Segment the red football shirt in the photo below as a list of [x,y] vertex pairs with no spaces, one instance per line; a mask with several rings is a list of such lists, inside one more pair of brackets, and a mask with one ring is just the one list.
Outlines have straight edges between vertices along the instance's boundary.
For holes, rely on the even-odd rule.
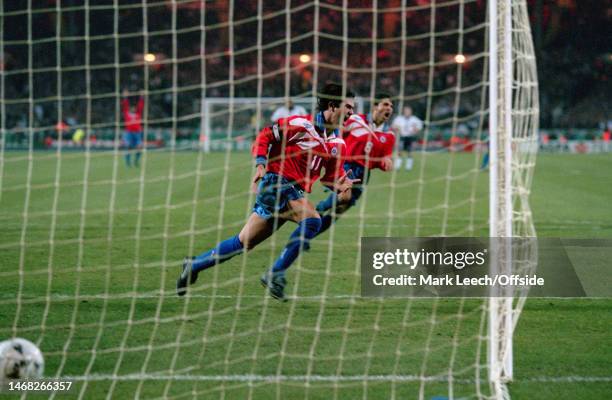
[[[293,116],[285,119],[279,119],[277,123],[271,127],[264,128],[258,135],[253,150],[255,157],[268,157],[267,171],[276,173],[296,183],[307,192],[311,191],[313,183],[321,177],[321,182],[331,184],[337,179],[344,174],[341,161],[342,157],[345,153],[345,143],[343,139],[335,137],[327,137],[326,132],[321,132],[314,127],[309,116]],[[322,178],[321,176],[322,169],[326,170]]]
[[[372,158],[376,160],[376,164],[374,168],[378,168],[383,169],[383,164],[382,160],[386,157],[391,157],[393,153],[395,146],[395,135],[393,131],[389,128],[386,130],[382,129],[374,131],[377,137],[380,145],[374,147],[372,153]],[[390,126],[387,123],[386,126]]]
[[139,132],[143,131],[141,123],[144,105],[144,101],[142,97],[140,97],[135,112],[130,112],[130,107],[128,99],[122,99],[122,111],[125,123],[125,129],[129,132]]
[[395,142],[395,135],[391,130],[389,124],[384,123],[380,126],[376,127],[373,123],[369,123],[367,116],[360,114],[354,114],[344,123],[343,133],[347,148],[347,161],[355,162],[362,166],[366,166],[370,169],[378,168],[382,169],[382,159],[392,155]]

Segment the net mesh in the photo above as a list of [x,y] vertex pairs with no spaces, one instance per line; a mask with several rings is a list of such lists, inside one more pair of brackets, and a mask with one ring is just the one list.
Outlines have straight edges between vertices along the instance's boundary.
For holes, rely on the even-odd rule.
[[[508,394],[490,382],[487,355],[489,304],[481,299],[364,299],[360,297],[360,237],[370,236],[488,236],[489,175],[480,169],[487,146],[488,91],[487,12],[485,0],[417,1],[155,1],[31,1],[1,1],[0,152],[0,277],[2,281],[0,339],[16,336],[32,339],[44,352],[48,376],[75,378],[77,398],[434,398],[501,398]],[[289,303],[282,304],[268,297],[258,284],[259,276],[276,260],[293,227],[284,227],[258,248],[204,273],[186,298],[177,298],[174,287],[183,255],[195,255],[238,231],[251,211],[255,195],[248,190],[254,163],[248,152],[256,131],[269,124],[272,111],[288,98],[312,113],[322,81],[338,80],[358,93],[358,108],[366,113],[376,92],[385,91],[394,94],[396,116],[408,104],[424,122],[411,170],[375,171],[363,197],[289,269]],[[535,236],[528,201],[535,156],[535,136],[538,108],[534,55],[525,1],[513,2],[512,209],[513,232],[518,236]],[[122,102],[125,94],[132,105],[142,96],[144,147],[139,165],[126,167]],[[327,196],[317,185],[308,199],[315,203]],[[524,299],[518,297],[511,308],[516,322]],[[534,253],[524,249],[513,257],[530,261]]]

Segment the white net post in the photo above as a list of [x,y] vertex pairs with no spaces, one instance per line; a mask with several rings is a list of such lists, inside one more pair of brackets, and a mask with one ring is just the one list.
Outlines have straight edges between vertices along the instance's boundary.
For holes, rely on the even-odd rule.
[[[489,212],[490,234],[492,238],[512,238],[512,189],[511,168],[512,150],[511,146],[512,126],[512,13],[509,0],[489,0],[489,139],[490,155],[489,195],[490,199]],[[512,379],[512,297],[499,297],[503,293],[492,293],[489,303],[489,340],[488,345],[489,377],[498,398],[502,397],[502,381]],[[492,258],[493,270],[498,273],[507,270],[510,264],[510,252],[502,245],[494,251]],[[505,240],[497,243],[505,243]]]
[[[513,248],[509,238],[535,237],[535,232],[527,199],[529,195],[537,145],[538,113],[537,74],[528,16],[525,1],[513,2],[509,0],[489,0],[489,136],[490,158],[489,193],[489,229],[495,253],[491,258],[497,263],[493,267],[496,273],[513,273],[515,266],[533,268],[538,257],[531,242],[524,246]],[[489,301],[489,326],[488,349],[489,378],[492,384],[496,398],[510,398],[505,383],[513,380],[513,331],[525,300],[524,293],[507,292],[498,292]],[[505,238],[500,241],[493,238]]]

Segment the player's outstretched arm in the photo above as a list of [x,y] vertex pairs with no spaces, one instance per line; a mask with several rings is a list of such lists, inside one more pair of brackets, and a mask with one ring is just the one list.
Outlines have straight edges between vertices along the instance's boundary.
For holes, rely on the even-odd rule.
[[251,182],[251,190],[255,193],[257,190],[258,184],[265,174],[269,148],[270,144],[280,139],[278,126],[266,127],[259,132],[253,145],[252,153],[256,161],[256,171]]
[[143,96],[140,96],[137,104],[136,111],[137,114],[139,118],[142,118],[144,107],[144,100]]
[[252,154],[256,159],[256,163],[265,165],[267,161],[268,153],[270,144],[280,139],[278,132],[278,128],[276,125],[276,130],[272,127],[265,127],[258,133],[252,148]]
[[124,118],[129,113],[130,109],[130,105],[128,97],[129,93],[127,90],[124,90],[123,93],[123,97],[121,100],[121,110],[123,114]]
[[251,189],[253,193],[256,193],[258,188],[258,184],[265,174],[266,170],[266,168],[264,164],[258,164],[256,167],[256,171],[252,179],[252,182]]

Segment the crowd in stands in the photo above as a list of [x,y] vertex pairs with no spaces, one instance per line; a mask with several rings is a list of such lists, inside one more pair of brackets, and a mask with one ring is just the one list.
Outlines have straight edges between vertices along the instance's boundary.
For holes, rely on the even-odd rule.
[[[453,116],[478,118],[482,105],[484,66],[486,1],[448,2],[435,8],[435,21],[432,25],[430,0],[416,0],[404,11],[406,19],[402,24],[401,0],[378,1],[378,12],[372,12],[370,0],[352,0],[348,9],[343,9],[341,0],[320,1],[318,9],[311,1],[293,0],[288,10],[284,0],[236,2],[234,10],[228,10],[227,2],[218,0],[172,3],[159,1],[143,9],[140,1],[122,1],[119,10],[102,1],[98,7],[84,7],[78,0],[65,0],[60,4],[68,10],[57,13],[55,0],[36,1],[29,14],[18,2],[5,4],[2,64],[5,107],[4,128],[53,127],[60,119],[68,124],[107,128],[121,124],[120,97],[126,87],[135,98],[146,93],[145,117],[150,127],[170,128],[196,126],[200,124],[201,97],[311,96],[314,82],[345,79],[358,96],[369,97],[373,88],[397,94],[403,89],[403,101],[412,105],[416,114],[425,117],[430,96],[429,122],[442,124]],[[538,50],[542,126],[550,127],[595,127],[608,120],[609,90],[611,55],[603,55],[596,40],[605,41],[593,17],[601,14],[602,28],[612,9],[602,4],[581,5],[590,15],[580,14],[576,0],[544,1],[539,39],[543,45]],[[452,57],[461,51],[467,58],[465,64],[455,64]],[[147,53],[155,54],[156,61],[146,62],[142,56]],[[310,61],[300,60],[300,54],[310,55]],[[458,94],[454,89],[459,82],[462,89]],[[532,10],[536,0],[529,0]]]

